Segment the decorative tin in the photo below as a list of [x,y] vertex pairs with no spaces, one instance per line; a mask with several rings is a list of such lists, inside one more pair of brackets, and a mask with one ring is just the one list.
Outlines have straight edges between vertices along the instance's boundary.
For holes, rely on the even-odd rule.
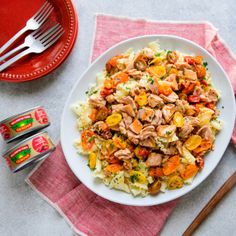
[[7,162],[8,165],[12,172],[16,172],[23,169],[28,166],[41,160],[47,157],[51,152],[55,150],[55,146],[46,131],[44,131],[30,137],[22,141],[11,148],[3,154],[3,156]]
[[35,132],[46,127],[50,125],[50,123],[46,112],[43,107],[38,106],[38,107],[33,108],[17,115],[12,116],[0,122],[0,132],[7,143],[18,139],[30,133]]

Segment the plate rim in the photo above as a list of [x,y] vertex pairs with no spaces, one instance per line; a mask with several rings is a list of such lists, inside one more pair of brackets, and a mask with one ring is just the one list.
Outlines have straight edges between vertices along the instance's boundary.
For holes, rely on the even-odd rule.
[[[178,36],[174,35],[162,34],[152,34],[150,35],[145,35],[129,38],[118,43],[109,48],[96,58],[93,62],[88,65],[87,69],[83,72],[74,85],[68,95],[66,101],[64,105],[62,114],[61,118],[60,131],[60,137],[62,149],[67,163],[74,174],[78,180],[94,193],[103,198],[112,202],[124,205],[135,206],[150,206],[159,205],[165,203],[170,202],[181,197],[186,194],[190,192],[202,184],[216,168],[221,160],[229,144],[233,132],[233,128],[228,134],[227,141],[228,145],[224,147],[222,154],[219,159],[215,164],[212,169],[212,170],[205,174],[205,178],[197,184],[194,185],[194,181],[191,188],[191,189],[186,188],[176,197],[167,200],[163,200],[157,203],[156,202],[139,204],[134,202],[133,204],[125,203],[118,199],[115,201],[108,196],[109,195],[104,196],[100,194],[95,190],[86,185],[86,183],[82,182],[77,175],[74,167],[70,165],[69,159],[66,154],[66,149],[65,145],[63,141],[63,127],[65,123],[64,120],[66,112],[68,112],[67,108],[71,105],[69,102],[72,95],[76,89],[80,81],[93,65],[112,50],[121,45],[129,42],[144,38],[149,38],[156,37],[158,41],[158,37],[164,37],[176,39],[192,44],[199,49],[204,51],[207,55],[211,57],[215,64],[220,67],[226,79],[231,91],[231,95],[234,95],[233,89],[229,78],[224,69],[218,61],[204,48],[195,42],[185,38]],[[235,118],[236,114],[236,104],[234,99],[233,104],[232,112]],[[233,127],[236,120],[234,119],[232,126]]]
[[[19,74],[6,73],[2,72],[0,74],[0,82],[4,82],[17,83],[26,82],[34,80],[40,79],[47,75],[58,68],[69,56],[71,52],[74,47],[78,35],[79,27],[78,20],[79,22],[78,12],[76,8],[75,4],[73,0],[63,0],[63,3],[64,1],[66,7],[70,6],[71,8],[71,13],[73,14],[68,14],[69,16],[73,18],[73,23],[72,28],[74,28],[70,31],[74,31],[71,33],[72,37],[71,40],[67,49],[63,48],[60,52],[64,50],[67,52],[61,56],[61,58],[60,59],[58,55],[53,61],[54,65],[53,63],[48,69],[42,68],[43,70],[34,74],[30,76],[31,75],[28,76],[29,73]],[[68,36],[70,33],[69,31]],[[20,77],[23,76],[23,78]]]

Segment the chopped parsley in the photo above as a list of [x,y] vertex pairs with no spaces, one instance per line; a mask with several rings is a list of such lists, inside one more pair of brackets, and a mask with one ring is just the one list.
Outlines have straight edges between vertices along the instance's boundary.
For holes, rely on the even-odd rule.
[[90,143],[95,139],[95,136],[91,136],[88,140],[89,144]]
[[97,93],[99,91],[97,90],[91,89],[85,92],[85,94],[89,96],[90,96]]
[[166,131],[166,134],[169,135],[173,132],[171,131]]
[[112,149],[114,148],[114,144],[112,143],[110,143],[110,147],[109,145],[110,149]]
[[173,51],[168,50],[167,53],[167,55]]
[[160,57],[161,53],[157,53],[156,52],[155,57]]
[[139,180],[139,178],[138,174],[133,174],[135,175],[130,176],[131,182],[133,183]]
[[148,83],[149,81],[152,85],[154,82],[154,81],[150,76],[148,79]]
[[207,62],[203,62],[203,66],[206,67],[207,67],[208,63]]

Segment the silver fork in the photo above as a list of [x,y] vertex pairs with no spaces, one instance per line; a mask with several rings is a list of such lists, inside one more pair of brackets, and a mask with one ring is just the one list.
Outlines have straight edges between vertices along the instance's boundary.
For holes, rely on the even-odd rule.
[[0,66],[0,72],[2,71],[12,64],[26,55],[32,53],[40,53],[44,51],[54,44],[62,35],[64,32],[64,31],[60,24],[58,23],[55,25],[45,32],[44,32],[40,35],[37,34],[37,38],[34,38],[34,40],[31,46],[27,49],[17,55],[4,63],[1,65]]
[[4,60],[14,54],[22,49],[27,48],[25,47],[30,47],[33,43],[35,39],[36,38],[41,34],[46,31],[49,27],[49,24],[48,26],[46,21],[45,24],[44,24],[38,29],[34,31],[29,35],[25,38],[24,43],[23,43],[17,47],[4,54],[1,58],[0,56],[0,62]]
[[46,1],[34,16],[33,16],[26,22],[26,26],[19,31],[9,40],[0,48],[0,54],[6,50],[14,41],[27,31],[30,30],[35,30],[37,29],[44,23],[51,13],[53,9],[53,6],[47,1]]

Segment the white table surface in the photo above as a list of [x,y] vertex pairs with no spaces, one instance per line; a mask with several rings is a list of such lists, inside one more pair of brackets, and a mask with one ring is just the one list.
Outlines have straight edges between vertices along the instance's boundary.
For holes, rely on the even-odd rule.
[[[236,46],[235,42],[236,36],[236,5],[234,0],[223,1],[219,0],[208,0],[194,1],[178,0],[174,1],[168,0],[163,1],[157,0],[138,0],[134,1],[122,0],[91,0],[76,0],[79,17],[79,35],[74,50],[66,62],[57,70],[44,78],[36,81],[20,84],[0,83],[0,120],[7,117],[11,114],[17,113],[40,104],[46,107],[52,123],[48,130],[54,140],[58,140],[60,131],[60,118],[68,93],[75,82],[88,65],[94,27],[94,13],[100,13],[125,16],[137,18],[148,18],[152,20],[184,20],[188,21],[195,20],[201,21],[206,20],[211,21],[219,30],[220,35],[236,55]],[[74,235],[73,231],[59,214],[24,182],[25,178],[32,168],[24,170],[17,174],[11,174],[3,159],[0,159],[0,236],[21,235],[52,235]],[[236,168],[236,158],[234,145],[229,145],[219,165],[206,181],[190,193],[183,197],[164,227],[161,236],[177,235],[181,234],[216,191],[233,172]],[[236,235],[236,188],[234,188],[221,202],[213,212],[196,231],[195,235],[223,235]],[[0,142],[1,152],[7,147],[1,138]],[[5,32],[0,32],[0,36]]]

